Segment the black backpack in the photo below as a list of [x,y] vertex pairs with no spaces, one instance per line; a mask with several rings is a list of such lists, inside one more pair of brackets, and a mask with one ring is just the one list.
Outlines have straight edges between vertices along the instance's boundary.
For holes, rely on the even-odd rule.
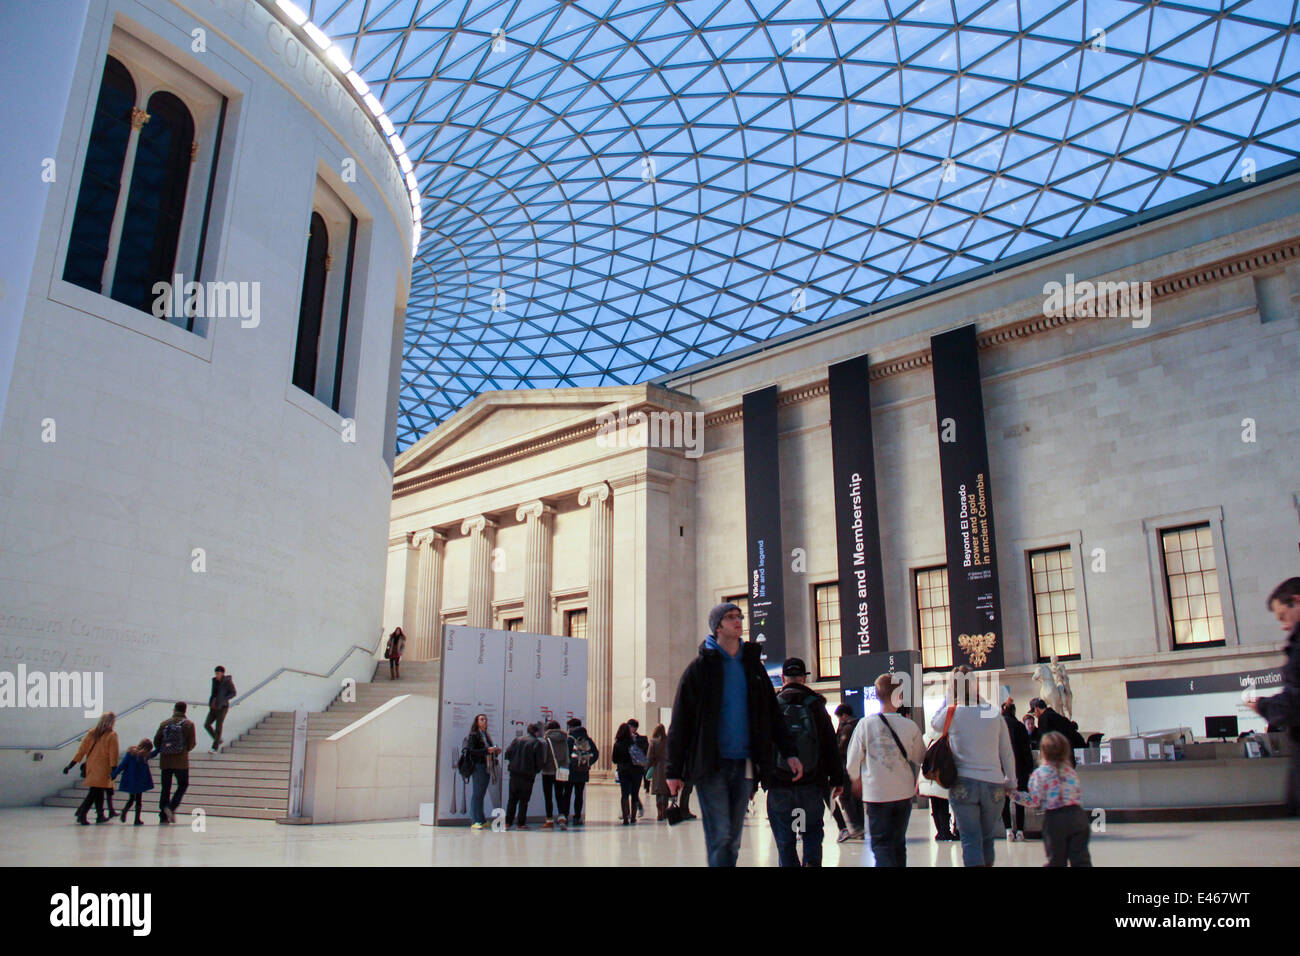
[[169,721],[163,724],[161,735],[161,746],[158,750],[165,755],[173,755],[185,753],[185,738],[183,726],[183,722]]
[[476,762],[472,753],[470,741],[471,735],[467,735],[463,740],[458,759],[457,770],[462,777],[467,780],[472,776],[475,768]]
[[[805,695],[799,703],[779,696],[778,701],[787,730],[796,743],[796,754],[803,768],[803,774],[800,778],[799,783],[810,783],[816,780],[820,756],[820,748],[813,708],[818,702],[816,697]],[[786,759],[778,754],[776,774],[781,783],[793,782],[793,774]]]

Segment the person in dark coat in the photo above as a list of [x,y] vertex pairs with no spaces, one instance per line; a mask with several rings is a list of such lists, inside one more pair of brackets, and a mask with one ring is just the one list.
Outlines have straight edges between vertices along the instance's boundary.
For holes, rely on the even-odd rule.
[[[1027,790],[1028,780],[1034,769],[1034,758],[1028,732],[1022,722],[1016,716],[1014,698],[1009,698],[1003,703],[1001,711],[1009,731],[1015,761],[1018,791]],[[1015,826],[1013,831],[1011,816],[1011,801],[1009,797],[1004,800],[1003,821],[1008,837],[1020,841],[1024,840],[1024,806],[1015,804]]]
[[[839,830],[838,842],[860,838],[865,834],[865,823],[861,802],[850,795],[846,798],[836,799],[832,798],[832,813]],[[858,722],[849,704],[840,703],[834,712],[837,719],[836,742],[842,767],[847,768],[847,750]]]
[[112,773],[114,780],[120,776],[119,787],[121,792],[128,795],[128,799],[121,813],[121,820],[125,823],[130,809],[134,804],[135,812],[134,826],[141,826],[142,794],[154,788],[149,762],[154,753],[152,741],[145,737],[134,747],[128,749]]
[[[700,644],[698,657],[685,668],[676,692],[669,735],[667,776],[670,793],[678,794],[684,779],[693,782],[700,803],[710,866],[736,866],[748,803],[758,783],[772,778],[778,754],[785,758],[796,781],[802,774],[802,766],[780,710],[772,682],[762,662],[762,644],[742,641],[743,613],[735,603],[716,604],[709,614],[709,636]],[[758,781],[747,776],[751,766]]]
[[1046,705],[1042,698],[1032,698],[1029,705],[1035,716],[1039,739],[1051,732],[1061,733],[1069,742],[1071,749],[1068,759],[1070,766],[1074,766],[1073,748],[1086,748],[1086,742],[1079,733],[1076,724]]
[[541,728],[539,724],[533,723],[527,726],[525,735],[514,739],[506,750],[505,759],[509,768],[509,786],[505,820],[505,826],[508,830],[512,825],[518,830],[529,830],[526,822],[527,808],[537,774],[543,769],[545,762],[545,745],[539,738]]
[[589,735],[579,717],[568,718],[567,724],[569,753],[570,783],[572,794],[572,815],[570,822],[572,826],[579,827],[584,826],[584,792],[590,777],[590,768],[595,766],[599,759],[599,751],[595,742]]
[[1271,725],[1285,727],[1292,744],[1291,760],[1285,796],[1288,815],[1300,815],[1300,577],[1293,577],[1284,581],[1270,594],[1267,605],[1288,637],[1284,652],[1287,658],[1282,668],[1282,689],[1277,695],[1249,700],[1249,705]]
[[237,694],[233,678],[227,674],[224,666],[216,666],[212,681],[208,715],[203,726],[212,739],[211,752],[219,752],[223,740],[222,731],[231,701]]

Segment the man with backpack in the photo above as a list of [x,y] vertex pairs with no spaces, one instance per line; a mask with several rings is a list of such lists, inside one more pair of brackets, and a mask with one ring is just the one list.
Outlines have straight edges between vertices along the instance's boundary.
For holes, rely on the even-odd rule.
[[[649,765],[648,755],[649,747],[648,737],[639,734],[639,721],[633,716],[626,722],[632,734],[632,743],[630,749],[633,764],[641,769],[643,775]],[[641,789],[639,786],[637,792],[633,794],[635,805],[634,811],[637,818],[644,815],[644,808],[639,795]],[[643,782],[648,792],[648,782],[643,778]]]
[[[175,812],[188,788],[189,752],[196,747],[196,732],[194,723],[186,718],[187,705],[184,701],[176,703],[171,717],[160,724],[154,739],[154,748],[160,755],[160,765],[162,776],[159,810],[160,824],[170,824],[175,818]],[[173,780],[178,784],[174,797],[171,792]]]
[[545,763],[545,744],[539,739],[540,727],[536,722],[528,725],[526,735],[514,739],[507,749],[505,757],[509,770],[509,785],[505,821],[505,827],[520,830],[529,829],[526,823],[527,808],[537,774],[542,770]]
[[749,801],[759,780],[768,780],[775,768],[776,746],[796,782],[802,775],[802,765],[780,711],[772,683],[762,662],[762,644],[742,641],[743,611],[730,602],[716,605],[709,613],[709,634],[700,645],[698,657],[688,665],[678,684],[668,741],[667,785],[672,796],[681,791],[683,779],[692,782],[699,800],[710,866],[736,866]]
[[834,799],[842,794],[845,780],[833,726],[827,711],[825,698],[806,686],[808,673],[803,660],[791,657],[783,663],[783,685],[777,699],[785,726],[794,742],[803,773],[797,779],[784,759],[776,758],[774,770],[766,784],[768,817],[777,846],[780,867],[797,867],[801,865],[798,849],[799,836],[803,839],[803,867],[820,867],[822,862],[823,819],[827,797]]
[[584,791],[590,777],[590,770],[599,759],[599,751],[593,739],[589,736],[580,719],[574,716],[567,721],[570,776],[569,780],[572,796],[572,816],[569,824],[574,827],[584,826]]
[[859,720],[848,747],[848,773],[852,781],[853,799],[865,802],[872,850],[876,867],[906,867],[905,836],[917,783],[915,764],[920,766],[926,755],[921,733],[915,722],[897,713],[902,694],[897,685],[900,678],[887,672],[875,680],[875,691],[881,706],[881,713]]

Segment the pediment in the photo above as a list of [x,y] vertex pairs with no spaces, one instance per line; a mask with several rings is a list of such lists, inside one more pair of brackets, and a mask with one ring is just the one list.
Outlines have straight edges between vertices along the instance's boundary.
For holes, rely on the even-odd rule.
[[683,394],[648,385],[589,388],[502,391],[483,393],[400,455],[395,463],[395,480],[408,479],[424,471],[435,470],[450,462],[463,460],[593,422],[599,412],[621,404],[632,406],[648,403],[665,407],[683,408],[694,407],[694,400]]

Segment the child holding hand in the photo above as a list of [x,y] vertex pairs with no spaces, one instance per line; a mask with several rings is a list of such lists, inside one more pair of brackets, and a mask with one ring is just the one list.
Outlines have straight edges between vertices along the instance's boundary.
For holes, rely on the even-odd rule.
[[1069,764],[1070,744],[1066,737],[1056,731],[1043,736],[1041,743],[1041,766],[1034,770],[1028,781],[1028,792],[1018,791],[1012,795],[1016,804],[1043,809],[1044,813],[1043,828],[1043,841],[1049,867],[1064,867],[1068,864],[1075,867],[1092,867],[1088,846],[1090,830],[1089,818],[1081,803],[1081,790],[1077,774]]
[[144,738],[134,747],[128,749],[118,766],[111,772],[114,779],[121,775],[120,790],[130,796],[121,814],[122,822],[126,822],[128,812],[133,805],[135,809],[135,818],[134,825],[142,825],[141,814],[142,795],[153,788],[152,774],[148,762],[154,753],[152,740]]

